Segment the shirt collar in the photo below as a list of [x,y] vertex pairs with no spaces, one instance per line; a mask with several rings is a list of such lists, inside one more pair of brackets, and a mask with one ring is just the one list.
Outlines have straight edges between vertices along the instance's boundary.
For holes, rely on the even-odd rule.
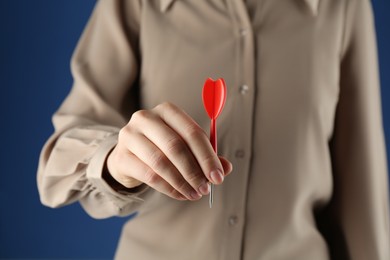
[[319,4],[320,0],[303,0],[307,5],[310,9],[311,12],[313,16],[316,16],[318,14]]
[[[313,16],[316,16],[318,13],[319,6],[320,0],[299,0],[305,2],[310,11]],[[171,5],[175,0],[161,0],[160,7],[161,11],[164,12],[168,10]],[[244,0],[240,0],[242,1]]]

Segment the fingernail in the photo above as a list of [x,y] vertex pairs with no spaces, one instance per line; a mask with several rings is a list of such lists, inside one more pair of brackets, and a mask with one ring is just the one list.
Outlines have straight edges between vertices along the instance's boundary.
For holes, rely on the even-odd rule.
[[219,170],[213,170],[211,173],[211,178],[214,184],[218,184],[222,183],[224,178],[221,171]]
[[196,200],[201,198],[202,196],[202,195],[195,191],[191,191],[190,196],[192,199]]
[[210,187],[208,183],[206,182],[207,183],[203,183],[199,188],[200,193],[203,195],[205,195],[209,194],[210,190]]

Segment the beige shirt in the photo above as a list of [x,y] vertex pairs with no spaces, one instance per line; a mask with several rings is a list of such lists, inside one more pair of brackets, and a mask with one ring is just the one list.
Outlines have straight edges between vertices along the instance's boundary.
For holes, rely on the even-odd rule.
[[[53,117],[55,132],[43,148],[38,173],[38,184],[42,203],[54,208],[78,201],[93,218],[128,215],[138,211],[137,216],[124,226],[116,259],[139,259],[302,260],[348,259],[361,260],[389,260],[389,219],[386,159],[382,124],[375,37],[371,5],[367,0],[109,0],[100,0],[72,58],[74,85],[70,94]],[[214,208],[209,209],[207,196],[197,202],[178,202],[147,187],[131,194],[115,191],[101,177],[105,159],[116,143],[119,129],[127,123],[133,112],[140,108],[148,109],[168,100],[183,109],[208,131],[209,121],[202,105],[201,92],[204,81],[208,77],[225,79],[228,89],[227,101],[218,123],[220,154],[230,158],[235,170],[215,192]]]

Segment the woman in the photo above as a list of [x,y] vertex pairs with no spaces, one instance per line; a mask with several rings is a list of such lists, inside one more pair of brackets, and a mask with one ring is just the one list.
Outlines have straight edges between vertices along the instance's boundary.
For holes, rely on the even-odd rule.
[[[56,131],[43,148],[38,174],[38,184],[42,203],[55,208],[78,200],[91,217],[125,216],[137,211],[138,215],[124,226],[116,259],[369,259],[389,259],[389,219],[386,164],[380,108],[380,101],[373,19],[369,0],[288,0],[284,1],[234,0],[217,1],[160,0],[152,1],[100,0],[72,58],[73,89],[53,118]],[[201,105],[201,91],[204,80],[209,77],[225,79],[228,87],[228,98],[219,122],[219,159],[213,152],[207,138],[208,118]],[[208,181],[217,185],[213,208],[209,210],[207,197],[209,190]]]

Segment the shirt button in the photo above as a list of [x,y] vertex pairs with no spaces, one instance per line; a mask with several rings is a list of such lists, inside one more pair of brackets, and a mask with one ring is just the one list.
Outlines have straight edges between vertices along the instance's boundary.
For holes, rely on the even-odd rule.
[[233,215],[234,216],[230,216],[228,221],[230,226],[235,226],[238,222],[238,217]]
[[248,32],[248,29],[244,28],[240,29],[239,32],[240,36],[246,36]]
[[242,150],[236,150],[235,155],[236,158],[243,158],[245,156],[245,152]]
[[239,92],[243,95],[245,95],[249,90],[249,86],[245,85],[243,85],[239,87]]

